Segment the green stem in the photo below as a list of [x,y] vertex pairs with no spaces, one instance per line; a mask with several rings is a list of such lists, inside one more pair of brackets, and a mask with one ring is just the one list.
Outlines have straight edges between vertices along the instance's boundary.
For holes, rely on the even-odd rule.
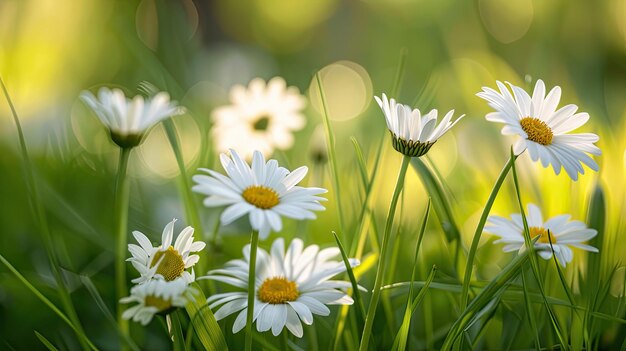
[[493,187],[481,216],[472,241],[466,264],[461,294],[461,310],[465,310],[468,302],[469,294],[469,289],[473,267],[473,263],[480,239],[482,233],[491,209],[500,188],[509,172],[517,157],[512,155],[503,168]]
[[253,230],[251,236],[251,243],[249,256],[250,258],[249,263],[248,286],[248,300],[246,320],[246,326],[245,349],[246,351],[250,351],[252,348],[252,334],[253,332],[252,327],[254,310],[255,300],[255,276],[256,260],[258,245],[258,238],[259,234],[258,231]]
[[363,332],[359,349],[361,351],[367,351],[377,307],[379,302],[385,269],[384,267],[387,259],[387,248],[392,230],[393,222],[398,201],[401,192],[404,185],[404,181],[405,177],[411,157],[407,156],[403,156],[402,164],[399,171],[397,180],[391,201],[383,236],[378,267],[376,274],[375,282]]
[[10,109],[17,129],[20,148],[27,184],[31,197],[31,199],[38,222],[38,228],[43,238],[44,246],[46,250],[50,265],[58,290],[59,295],[65,311],[74,326],[74,330],[83,349],[94,349],[93,345],[89,340],[84,331],[73,304],[61,272],[58,258],[55,252],[52,238],[43,202],[40,196],[33,167],[30,160],[23,131],[18,116],[17,112],[6,87],[3,80],[0,77],[0,85]]
[[[132,148],[121,148],[116,183],[115,207],[116,223],[116,247],[115,270],[116,294],[117,301],[128,294],[126,283],[126,260],[128,220],[129,199],[130,185],[128,177],[126,176],[129,158]],[[118,326],[122,335],[129,336],[129,328],[128,321],[122,318],[122,307],[118,303],[117,316]]]

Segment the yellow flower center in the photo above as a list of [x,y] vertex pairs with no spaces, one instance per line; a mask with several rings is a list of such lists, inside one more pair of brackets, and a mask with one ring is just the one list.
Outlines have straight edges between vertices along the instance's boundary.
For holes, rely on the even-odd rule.
[[525,117],[520,120],[521,127],[527,135],[527,139],[543,145],[547,145],[551,144],[553,136],[553,132],[547,124],[537,118],[531,117]]
[[549,237],[548,232],[545,228],[541,227],[530,227],[529,230],[531,238],[533,239],[538,236],[539,236],[538,242],[540,243],[549,244],[551,239],[552,244],[556,244],[556,239],[552,233],[551,232]]
[[282,277],[277,277],[275,278],[266,279],[258,290],[257,295],[260,301],[271,304],[283,304],[289,301],[295,301],[299,296],[299,292],[295,283]]
[[279,198],[277,193],[272,189],[268,187],[257,185],[252,185],[244,190],[242,194],[243,198],[249,203],[259,208],[264,209],[269,209],[275,206],[279,203]]
[[163,251],[157,251],[154,255],[151,262],[151,267],[154,267],[157,263],[159,264],[157,268],[156,273],[162,275],[166,281],[171,281],[181,276],[185,268],[185,264],[182,257],[179,252],[171,246],[167,250]]
[[144,304],[146,306],[156,307],[159,311],[163,311],[172,307],[171,300],[164,300],[163,298],[151,295],[149,295],[145,297]]

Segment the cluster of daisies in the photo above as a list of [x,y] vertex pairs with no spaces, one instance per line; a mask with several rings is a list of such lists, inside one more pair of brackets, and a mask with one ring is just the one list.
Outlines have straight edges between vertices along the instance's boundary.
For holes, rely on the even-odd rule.
[[[193,268],[206,244],[201,241],[194,241],[192,227],[184,227],[174,242],[174,219],[164,227],[160,246],[154,246],[148,236],[136,231],[132,233],[138,244],[127,245],[131,255],[128,260],[139,273],[128,296],[121,303],[136,303],[123,312],[123,317],[146,325],[154,316],[184,306],[194,295],[193,283],[198,279],[209,279],[236,287],[235,291],[208,296],[207,302],[218,320],[237,313],[232,329],[235,334],[246,326],[250,312],[259,332],[270,331],[277,336],[285,328],[297,337],[303,336],[303,325],[313,324],[313,315],[327,316],[331,313],[327,305],[354,303],[347,293],[351,283],[331,278],[346,271],[347,267],[340,259],[338,248],[320,248],[316,245],[305,247],[302,240],[294,239],[287,245],[282,237],[274,241],[269,252],[259,248],[254,256],[250,244],[243,248],[243,259],[230,260],[223,268],[210,270],[206,276],[196,278]],[[212,115],[214,125],[212,131],[225,174],[209,169],[201,169],[193,178],[193,191],[204,196],[203,203],[208,208],[223,207],[220,219],[224,226],[244,217],[262,241],[272,232],[282,232],[284,218],[299,220],[316,219],[314,212],[324,210],[324,188],[298,186],[308,172],[306,166],[290,171],[273,159],[265,160],[276,149],[287,149],[293,145],[293,132],[303,128],[306,121],[302,112],[307,100],[293,87],[288,87],[281,77],[266,82],[255,78],[248,87],[236,85],[230,92],[231,104],[216,109]],[[527,150],[533,162],[539,160],[545,168],[551,165],[558,175],[562,168],[574,180],[584,173],[583,164],[597,171],[599,166],[589,155],[600,155],[600,151],[594,144],[599,138],[591,133],[574,134],[570,132],[584,125],[589,118],[588,113],[577,113],[576,105],[567,105],[557,109],[562,91],[556,86],[546,96],[544,82],[538,79],[532,97],[520,87],[496,82],[499,90],[485,88],[478,95],[496,110],[486,116],[487,120],[503,123],[502,134],[519,136],[513,147],[516,156]],[[163,119],[185,112],[162,91],[149,99],[139,96],[129,99],[118,89],[101,88],[97,96],[87,91],[80,96],[109,129],[112,140],[122,148],[137,147],[149,129]],[[453,121],[454,110],[446,113],[440,121],[437,109],[424,113],[382,95],[375,98],[385,117],[394,149],[408,157],[420,157],[426,154],[441,137],[461,120],[462,116]],[[598,233],[578,221],[569,221],[569,216],[561,215],[544,222],[539,207],[529,204],[527,226],[540,256],[548,260],[554,254],[563,266],[572,260],[574,248],[597,252],[594,247],[582,244]],[[513,214],[510,219],[491,215],[486,231],[502,237],[496,243],[505,242],[504,251],[524,250],[524,225],[521,214]],[[360,263],[352,258],[348,264],[355,266]],[[251,286],[254,290],[253,301],[248,293]],[[257,268],[251,277],[252,265]]]

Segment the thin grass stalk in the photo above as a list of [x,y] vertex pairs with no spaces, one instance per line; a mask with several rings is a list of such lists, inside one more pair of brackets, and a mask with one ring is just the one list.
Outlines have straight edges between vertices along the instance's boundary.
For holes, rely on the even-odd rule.
[[388,245],[393,224],[396,209],[399,197],[404,185],[404,181],[405,177],[411,157],[404,155],[401,165],[390,205],[382,241],[379,262],[376,275],[375,282],[366,318],[366,322],[361,339],[359,350],[364,351],[368,350],[369,341],[378,304],[380,297],[383,278],[385,270],[384,268],[387,257]]
[[462,285],[460,309],[463,310],[467,307],[469,295],[469,288],[473,269],[473,265],[480,238],[487,220],[488,216],[499,191],[504,181],[515,161],[517,156],[512,155],[501,171],[499,176],[496,181],[481,215],[478,225],[475,231],[474,235],[468,255]]
[[66,323],[71,329],[75,331],[79,338],[83,338],[83,342],[88,346],[88,349],[97,350],[97,349],[84,333],[79,333],[78,327],[72,322],[68,316],[67,316],[26,279],[5,257],[0,254],[0,261],[13,273],[23,285],[27,287],[36,297],[46,305]]
[[258,245],[259,233],[254,229],[251,234],[251,240],[249,258],[248,291],[246,322],[245,350],[250,351],[252,348],[252,336],[253,331],[252,327],[255,301],[255,278],[256,260]]
[[[119,158],[116,183],[115,208],[116,238],[115,274],[116,292],[116,302],[127,295],[126,272],[126,254],[128,237],[127,233],[128,229],[128,215],[129,205],[130,183],[127,173],[128,164],[131,148],[121,148]],[[118,302],[117,313],[117,323],[121,333],[125,336],[129,336],[129,326],[128,321],[122,318],[123,308]]]
[[[523,237],[524,235],[525,246],[526,250],[530,253],[529,258],[530,263],[534,277],[537,282],[540,292],[553,327],[556,333],[562,348],[565,350],[569,350],[569,344],[564,336],[559,323],[546,297],[545,291],[539,270],[534,245],[538,237],[534,241],[530,236],[530,232],[521,198],[520,188],[519,186],[516,169],[514,163],[511,165],[516,195],[524,228]],[[514,157],[513,149],[510,150],[511,158]]]
[[345,231],[344,216],[342,202],[342,198],[340,192],[338,169],[334,133],[330,121],[326,98],[322,85],[321,77],[319,71],[316,74],[316,79],[323,109],[323,120],[326,133],[327,145],[329,156],[330,170],[332,175],[334,196],[336,200],[339,219],[339,224],[341,232],[345,237]]
[[35,177],[34,169],[31,163],[27,148],[25,139],[20,121],[16,110],[9,93],[1,77],[0,78],[0,83],[6,100],[10,108],[13,119],[17,129],[22,161],[26,177],[27,186],[31,194],[31,199],[38,222],[39,229],[43,237],[44,246],[46,250],[51,270],[53,274],[61,301],[65,311],[74,325],[74,330],[77,334],[79,343],[84,350],[94,347],[89,341],[83,329],[71,299],[71,297],[59,268],[59,262],[55,252],[46,214],[43,203],[40,196],[39,191]]

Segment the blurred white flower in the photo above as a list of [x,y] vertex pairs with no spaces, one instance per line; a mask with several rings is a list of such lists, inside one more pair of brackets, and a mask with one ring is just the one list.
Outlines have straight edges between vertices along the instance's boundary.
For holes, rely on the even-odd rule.
[[502,135],[519,135],[520,137],[514,145],[514,152],[517,156],[527,149],[533,161],[540,160],[544,168],[551,164],[557,176],[563,167],[572,180],[578,180],[578,173],[585,174],[581,163],[585,164],[595,171],[598,171],[598,165],[588,154],[601,155],[601,150],[593,144],[599,140],[598,135],[591,133],[584,133],[574,134],[570,132],[584,125],[589,120],[589,114],[582,112],[576,113],[578,107],[572,103],[557,110],[561,95],[561,90],[559,86],[555,86],[546,96],[544,81],[537,80],[532,97],[521,88],[507,82],[513,93],[500,81],[495,81],[500,91],[485,87],[476,95],[488,101],[490,107],[497,110],[486,115],[486,120],[505,124],[501,131]]
[[[353,299],[340,289],[351,288],[350,282],[333,280],[331,278],[346,271],[345,263],[331,259],[341,254],[339,249],[334,247],[320,250],[316,244],[303,248],[303,240],[293,239],[285,254],[284,239],[278,238],[273,242],[270,254],[259,248],[256,265],[254,319],[258,332],[272,331],[273,335],[279,335],[285,327],[295,336],[302,337],[303,331],[301,321],[308,325],[313,324],[313,314],[328,316],[331,310],[325,305],[352,305]],[[219,320],[234,313],[239,312],[231,330],[236,333],[245,327],[248,304],[246,291],[216,294],[207,299],[211,309],[221,306],[215,313],[215,318]],[[232,260],[222,269],[212,270],[205,278],[223,282],[247,290],[250,244],[243,248],[244,259]],[[357,266],[360,261],[350,258],[351,267]]]
[[262,152],[264,156],[269,157],[275,149],[285,150],[290,148],[294,142],[293,132],[302,129],[307,122],[301,112],[306,104],[306,98],[301,95],[296,87],[287,87],[285,80],[280,77],[274,77],[267,83],[260,78],[256,78],[251,81],[247,88],[241,85],[235,85],[230,91],[230,105],[219,107],[212,112],[213,125],[212,134],[218,152],[225,152],[232,148],[239,150],[244,159],[250,160],[254,151],[258,150]]
[[449,111],[444,117],[439,125],[437,125],[438,115],[438,111],[434,109],[422,116],[420,109],[412,109],[407,105],[397,103],[393,98],[389,100],[385,94],[382,94],[382,99],[375,96],[376,101],[384,113],[388,129],[391,133],[393,146],[395,150],[405,155],[413,157],[420,157],[427,153],[434,143],[464,117],[463,114],[452,123],[451,120],[455,110]]
[[184,279],[180,278],[172,281],[156,280],[152,280],[144,284],[137,285],[132,288],[130,296],[120,299],[120,303],[137,303],[137,304],[125,310],[121,317],[125,319],[131,319],[136,322],[138,322],[145,326],[151,321],[155,314],[162,313],[167,313],[171,310],[178,307],[184,307],[189,299],[188,294],[193,294],[193,288],[189,287],[187,283]]
[[121,147],[133,147],[139,145],[146,131],[162,120],[166,118],[184,113],[184,108],[177,106],[176,102],[170,101],[169,93],[161,92],[148,99],[138,95],[131,99],[126,97],[120,89],[112,89],[101,87],[96,98],[90,91],[83,91],[80,96],[81,100],[92,109],[104,125],[109,129],[112,140]]
[[228,206],[221,215],[222,224],[227,225],[247,214],[253,230],[257,230],[261,239],[266,239],[271,230],[279,233],[282,229],[282,216],[299,220],[317,218],[313,212],[326,209],[319,203],[327,199],[316,195],[326,193],[327,189],[312,187],[302,187],[297,185],[307,174],[308,168],[304,166],[298,168],[292,172],[283,167],[279,167],[277,161],[272,159],[266,162],[260,151],[253,152],[252,167],[239,156],[234,150],[230,150],[231,157],[221,153],[220,158],[222,165],[228,177],[209,169],[199,169],[210,175],[196,175],[192,178],[196,184],[192,191],[209,196],[202,202],[208,207]]
[[[533,204],[528,204],[527,218],[531,239],[539,237],[535,245],[539,255],[546,260],[552,257],[551,241],[557,259],[563,267],[573,259],[573,252],[571,247],[579,248],[587,251],[598,252],[597,248],[582,243],[597,235],[597,230],[589,229],[582,221],[569,221],[571,215],[560,215],[547,220],[544,224],[540,209]],[[485,227],[485,231],[500,236],[494,243],[505,243],[503,252],[522,251],[526,248],[523,235],[524,229],[522,218],[520,214],[512,214],[510,220],[506,218],[497,216],[489,216],[488,221],[492,224]]]
[[165,226],[162,235],[162,244],[154,248],[149,239],[142,233],[138,231],[133,231],[133,235],[140,245],[129,244],[128,248],[133,257],[128,259],[140,274],[140,277],[132,280],[133,283],[144,283],[150,281],[154,278],[172,281],[178,278],[182,278],[188,283],[192,282],[196,279],[192,269],[191,273],[185,270],[192,267],[199,261],[199,256],[191,253],[202,251],[205,247],[205,243],[201,241],[194,241],[193,235],[194,229],[189,226],[183,229],[172,247],[174,225],[177,219],[174,219]]

